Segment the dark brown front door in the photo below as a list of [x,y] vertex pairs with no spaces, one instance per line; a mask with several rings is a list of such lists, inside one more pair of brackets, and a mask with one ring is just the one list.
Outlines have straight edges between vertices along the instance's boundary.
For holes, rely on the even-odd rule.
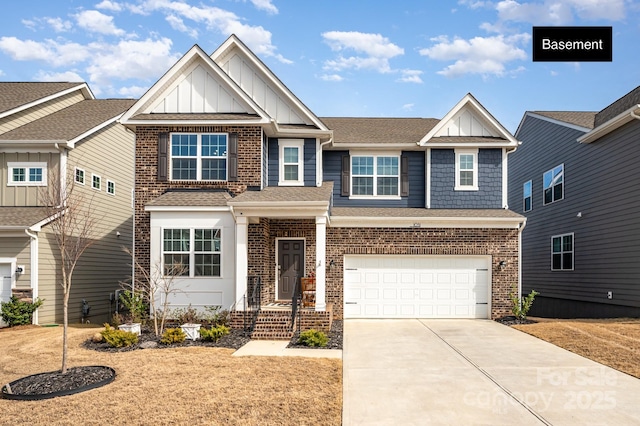
[[278,240],[278,264],[277,268],[278,280],[278,285],[277,298],[280,300],[289,300],[292,298],[295,286],[302,276],[304,272],[304,240]]

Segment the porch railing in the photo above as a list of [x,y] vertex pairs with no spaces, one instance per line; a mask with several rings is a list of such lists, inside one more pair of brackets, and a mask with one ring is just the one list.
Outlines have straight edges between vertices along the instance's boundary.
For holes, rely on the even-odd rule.
[[[301,281],[298,277],[295,284],[292,299],[292,303],[291,326],[292,332],[295,326],[295,321],[297,313],[299,312],[302,298],[301,297]],[[300,331],[300,318],[298,318],[298,331]]]
[[261,276],[247,276],[247,290],[246,307],[244,315],[244,327],[245,333],[250,334],[253,332],[261,307],[261,301],[262,287]]

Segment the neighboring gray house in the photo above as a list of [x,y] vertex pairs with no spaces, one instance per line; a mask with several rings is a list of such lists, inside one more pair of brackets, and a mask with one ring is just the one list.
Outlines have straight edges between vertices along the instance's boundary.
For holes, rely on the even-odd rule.
[[539,293],[530,314],[547,317],[603,317],[640,316],[640,190],[637,166],[640,162],[640,86],[599,112],[533,111],[525,113],[515,135],[522,145],[510,156],[509,173],[509,204],[511,209],[527,217],[527,225],[522,237],[522,286],[525,293],[535,289]]
[[[92,201],[98,222],[95,228],[97,241],[82,257],[74,274],[69,305],[69,322],[74,323],[82,319],[100,324],[110,319],[112,296],[122,280],[130,276],[131,260],[121,247],[132,247],[132,205],[134,136],[116,121],[132,104],[133,100],[96,100],[85,83],[51,83],[1,82],[0,87],[0,279],[0,301],[7,301],[13,294],[27,298],[38,297],[46,300],[33,318],[36,325],[62,322],[62,288],[60,284],[59,256],[49,225],[51,221],[43,207],[42,192],[53,185],[60,185],[57,179],[68,182],[75,181],[75,190],[85,194],[85,199]],[[82,317],[82,300],[89,304],[89,316]]]

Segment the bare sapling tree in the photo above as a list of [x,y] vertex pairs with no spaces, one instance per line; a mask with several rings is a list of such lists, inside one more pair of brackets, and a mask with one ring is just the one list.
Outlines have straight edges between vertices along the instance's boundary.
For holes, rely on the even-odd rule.
[[[61,373],[65,374],[67,370],[68,340],[68,311],[73,275],[81,257],[90,246],[96,241],[97,233],[96,226],[98,221],[95,215],[92,197],[85,196],[75,185],[72,177],[66,182],[57,176],[49,180],[50,184],[41,191],[41,199],[48,217],[51,221],[48,225],[59,253],[59,259],[60,285],[63,291],[63,344]],[[68,176],[73,176],[71,172]]]
[[162,335],[170,310],[170,297],[182,291],[177,285],[176,279],[188,275],[189,270],[187,265],[180,263],[176,263],[168,265],[162,265],[162,262],[156,262],[147,267],[137,260],[132,252],[128,247],[122,249],[129,254],[133,259],[134,271],[134,276],[130,283],[124,283],[123,288],[134,293],[140,294],[148,302],[150,312],[154,327],[154,332],[156,336]]

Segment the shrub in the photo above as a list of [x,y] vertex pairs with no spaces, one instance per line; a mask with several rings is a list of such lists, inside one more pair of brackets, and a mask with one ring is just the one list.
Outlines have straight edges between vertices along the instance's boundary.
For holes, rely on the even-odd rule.
[[512,305],[512,312],[517,320],[525,320],[530,309],[533,304],[536,295],[540,294],[534,290],[533,290],[526,296],[519,298],[516,290],[511,292],[510,297]]
[[160,341],[160,343],[169,345],[170,344],[180,343],[184,342],[186,338],[186,334],[179,328],[170,328],[165,330]]
[[229,322],[229,310],[221,310],[221,306],[215,306],[204,306],[205,312],[202,318],[204,322],[212,326],[223,325],[228,326]]
[[197,324],[201,322],[200,315],[196,309],[190,305],[186,308],[180,308],[174,309],[172,313],[172,317],[176,320],[178,324]]
[[327,345],[329,339],[325,333],[317,330],[312,329],[300,333],[298,343],[308,346],[315,347],[323,347]]
[[210,328],[210,329],[201,328],[199,331],[202,340],[216,342],[222,337],[229,334],[231,330],[227,326],[223,325],[219,325]]
[[138,323],[143,321],[148,311],[148,308],[141,294],[136,293],[126,290],[120,294],[119,298],[126,311],[124,318],[125,322]]
[[105,330],[100,333],[106,342],[112,347],[120,348],[123,347],[129,347],[138,342],[138,336],[134,333],[121,330],[113,328],[108,324],[104,324]]
[[22,301],[15,296],[11,296],[10,302],[1,302],[1,314],[2,320],[10,326],[12,326],[32,324],[33,318],[33,314],[42,304],[44,301],[38,298],[35,301],[31,302]]

